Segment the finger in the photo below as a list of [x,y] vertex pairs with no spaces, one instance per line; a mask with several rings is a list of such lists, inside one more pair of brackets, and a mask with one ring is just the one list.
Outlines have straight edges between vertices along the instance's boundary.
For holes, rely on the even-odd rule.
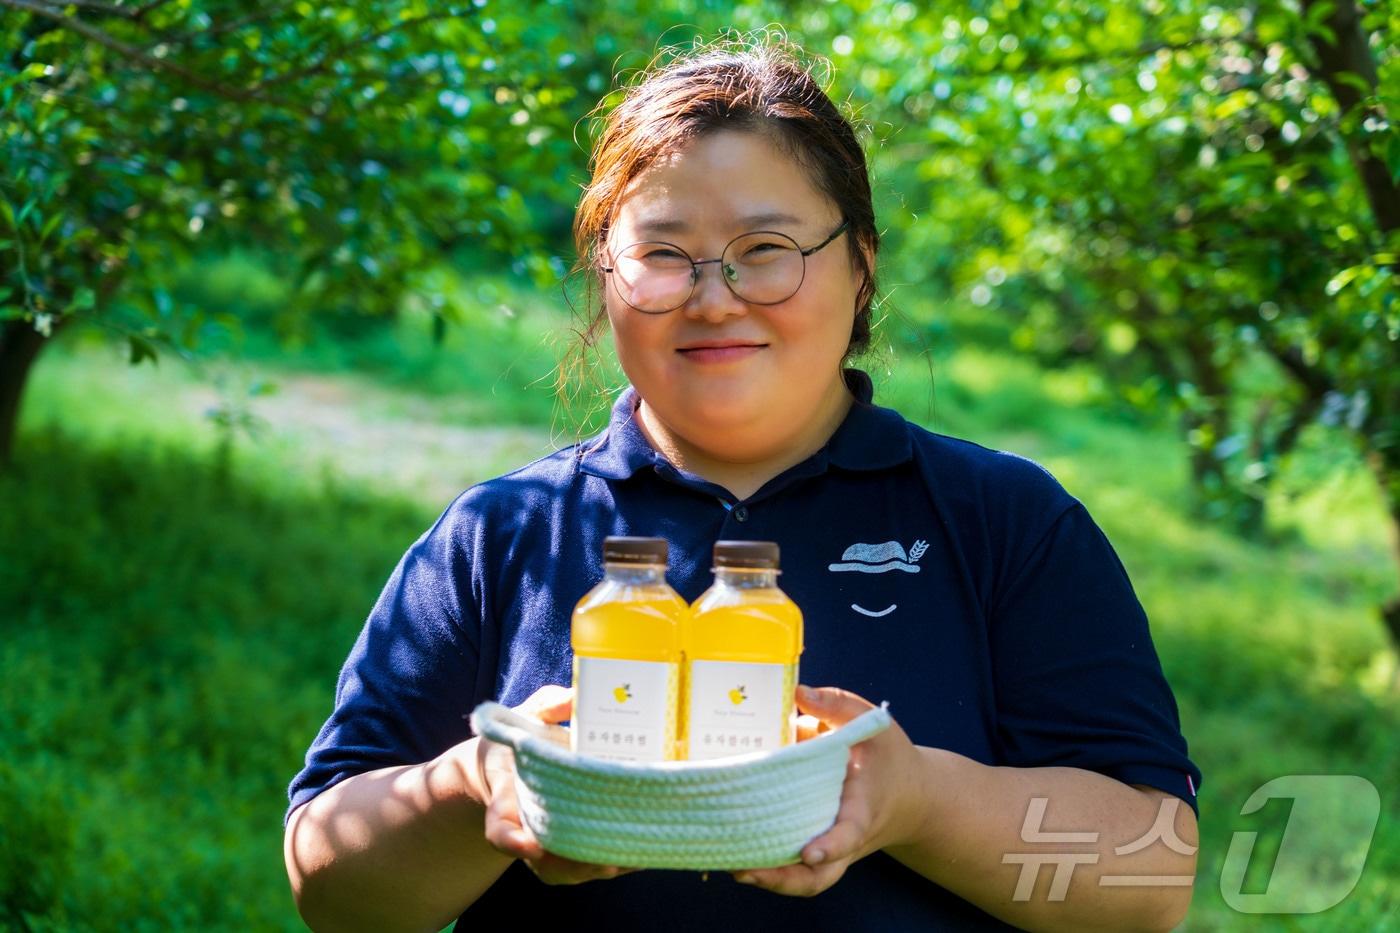
[[488,798],[493,797],[499,788],[508,786],[512,794],[514,793],[514,753],[510,747],[483,738],[478,747],[478,767]]
[[839,726],[872,708],[874,704],[855,694],[839,688],[814,688],[800,685],[795,693],[798,709],[832,726]]
[[612,866],[605,866],[575,861],[546,851],[541,857],[527,861],[527,866],[545,883],[553,885],[564,885],[584,883],[588,881],[613,878],[632,870]]
[[845,859],[855,859],[864,855],[873,822],[870,802],[868,798],[870,780],[860,770],[860,755],[853,751],[848,767],[835,822],[830,828],[804,846],[801,855],[804,863],[812,867]]
[[801,856],[804,864],[810,867],[814,867],[856,857],[867,836],[868,830],[865,820],[856,818],[840,819],[824,833],[812,840],[802,849]]
[[504,748],[501,755],[494,756],[495,766],[490,769],[493,775],[492,786],[497,788],[485,813],[485,837],[494,847],[506,854],[521,859],[543,880],[551,884],[570,884],[600,878],[617,876],[622,870],[612,866],[599,866],[570,860],[546,851],[521,818],[513,770],[513,755]]
[[496,788],[485,814],[485,836],[488,842],[503,853],[526,860],[541,858],[546,853],[520,818],[513,780],[498,780],[493,784]]
[[547,685],[540,688],[515,709],[520,712],[533,716],[546,723],[559,723],[567,720],[571,717],[573,696],[571,688],[560,685]]
[[796,738],[798,742],[806,741],[829,729],[814,716],[804,714],[797,717],[796,724]]
[[803,864],[799,864],[770,869],[752,869],[734,873],[734,879],[740,883],[750,885],[783,895],[809,897],[820,893],[835,884],[843,875],[848,863],[843,861],[829,864],[814,868]]
[[485,833],[486,840],[499,851],[512,857],[527,860],[541,858],[545,851],[525,826],[508,819],[498,818],[493,821],[488,817]]

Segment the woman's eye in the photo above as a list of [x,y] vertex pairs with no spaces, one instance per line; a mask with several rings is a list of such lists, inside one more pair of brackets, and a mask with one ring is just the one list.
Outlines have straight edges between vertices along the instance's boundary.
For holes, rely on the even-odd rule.
[[689,262],[688,258],[676,250],[664,248],[657,248],[646,251],[642,258],[647,261],[680,261]]
[[745,247],[742,258],[746,261],[767,261],[782,255],[791,248],[776,242],[761,242]]
[[659,271],[671,271],[691,268],[691,261],[688,256],[674,249],[656,248],[641,254],[637,261],[645,267]]

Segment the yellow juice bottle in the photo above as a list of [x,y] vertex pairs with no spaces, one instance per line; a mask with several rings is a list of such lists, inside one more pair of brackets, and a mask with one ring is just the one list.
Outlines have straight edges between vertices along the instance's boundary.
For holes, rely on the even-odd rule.
[[604,543],[604,579],[578,602],[572,617],[571,640],[574,654],[573,673],[574,705],[570,743],[574,751],[610,759],[653,761],[676,759],[679,751],[678,738],[682,649],[682,620],[689,610],[684,601],[665,581],[668,551],[665,539],[609,536]]
[[714,547],[715,583],[692,605],[687,627],[684,680],[686,684],[683,733],[689,759],[707,759],[774,749],[795,742],[794,694],[804,637],[801,610],[777,587],[779,553],[775,542],[720,541]]

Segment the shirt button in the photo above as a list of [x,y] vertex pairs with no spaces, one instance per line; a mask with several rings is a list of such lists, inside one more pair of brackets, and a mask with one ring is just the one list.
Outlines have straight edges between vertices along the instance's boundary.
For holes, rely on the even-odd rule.
[[747,521],[749,514],[747,507],[743,505],[736,505],[732,510],[731,514],[735,520],[741,523]]

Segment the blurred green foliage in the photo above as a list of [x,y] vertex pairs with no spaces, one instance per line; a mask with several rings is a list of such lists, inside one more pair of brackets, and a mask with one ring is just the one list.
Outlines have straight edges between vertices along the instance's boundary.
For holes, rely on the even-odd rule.
[[1387,4],[1274,3],[1230,6],[1156,0],[1140,5],[992,3],[970,16],[916,14],[911,4],[876,6],[843,22],[845,58],[860,69],[859,94],[890,129],[880,154],[917,178],[897,183],[912,211],[897,214],[913,243],[933,236],[940,251],[954,245],[949,277],[974,303],[1017,321],[1014,343],[1052,362],[1085,355],[1095,360],[1125,396],[1146,407],[1168,403],[1179,413],[1207,514],[1257,529],[1269,484],[1309,423],[1343,425],[1369,456],[1394,509],[1400,458],[1400,315],[1394,276],[1400,244],[1400,135],[1390,122],[1400,104],[1400,61],[1395,44],[1400,14]]
[[[484,310],[441,286],[433,270],[454,253],[487,254],[540,282],[557,281],[569,263],[568,214],[581,180],[593,101],[646,65],[663,43],[683,47],[696,36],[782,24],[792,39],[836,65],[834,86],[869,128],[889,237],[884,279],[895,287],[963,298],[1014,323],[1015,345],[1052,363],[1091,356],[1127,401],[1178,414],[1202,514],[1257,531],[1272,482],[1310,424],[1337,425],[1368,461],[1400,522],[1400,307],[1395,302],[1400,250],[1400,64],[1397,9],[1379,0],[1283,0],[1229,6],[1201,0],[1122,2],[980,0],[947,10],[908,3],[642,2],[430,5],[417,0],[277,4],[250,11],[228,0],[61,4],[53,0],[0,0],[9,73],[0,80],[0,314],[11,318],[0,344],[30,341],[75,315],[96,315],[128,336],[134,362],[164,346],[192,347],[213,323],[234,326],[225,309],[181,300],[172,280],[194,251],[258,248],[285,289],[275,311],[284,336],[306,339],[312,314],[397,312],[406,296],[439,319],[438,332]],[[6,441],[7,388],[0,380],[0,454]]]
[[273,272],[289,285],[288,313],[348,301],[364,313],[392,312],[405,288],[423,289],[418,276],[459,243],[515,251],[541,269],[540,243],[567,223],[574,179],[555,169],[575,162],[572,125],[584,74],[574,62],[565,20],[461,5],[366,1],[328,4],[156,3],[141,6],[29,4],[5,11],[0,37],[12,71],[0,84],[0,160],[6,167],[0,209],[8,228],[2,252],[10,313],[56,324],[67,313],[103,310],[118,295],[146,313],[131,336],[191,346],[206,321],[201,309],[174,304],[170,281],[194,250],[254,243],[276,261]]

